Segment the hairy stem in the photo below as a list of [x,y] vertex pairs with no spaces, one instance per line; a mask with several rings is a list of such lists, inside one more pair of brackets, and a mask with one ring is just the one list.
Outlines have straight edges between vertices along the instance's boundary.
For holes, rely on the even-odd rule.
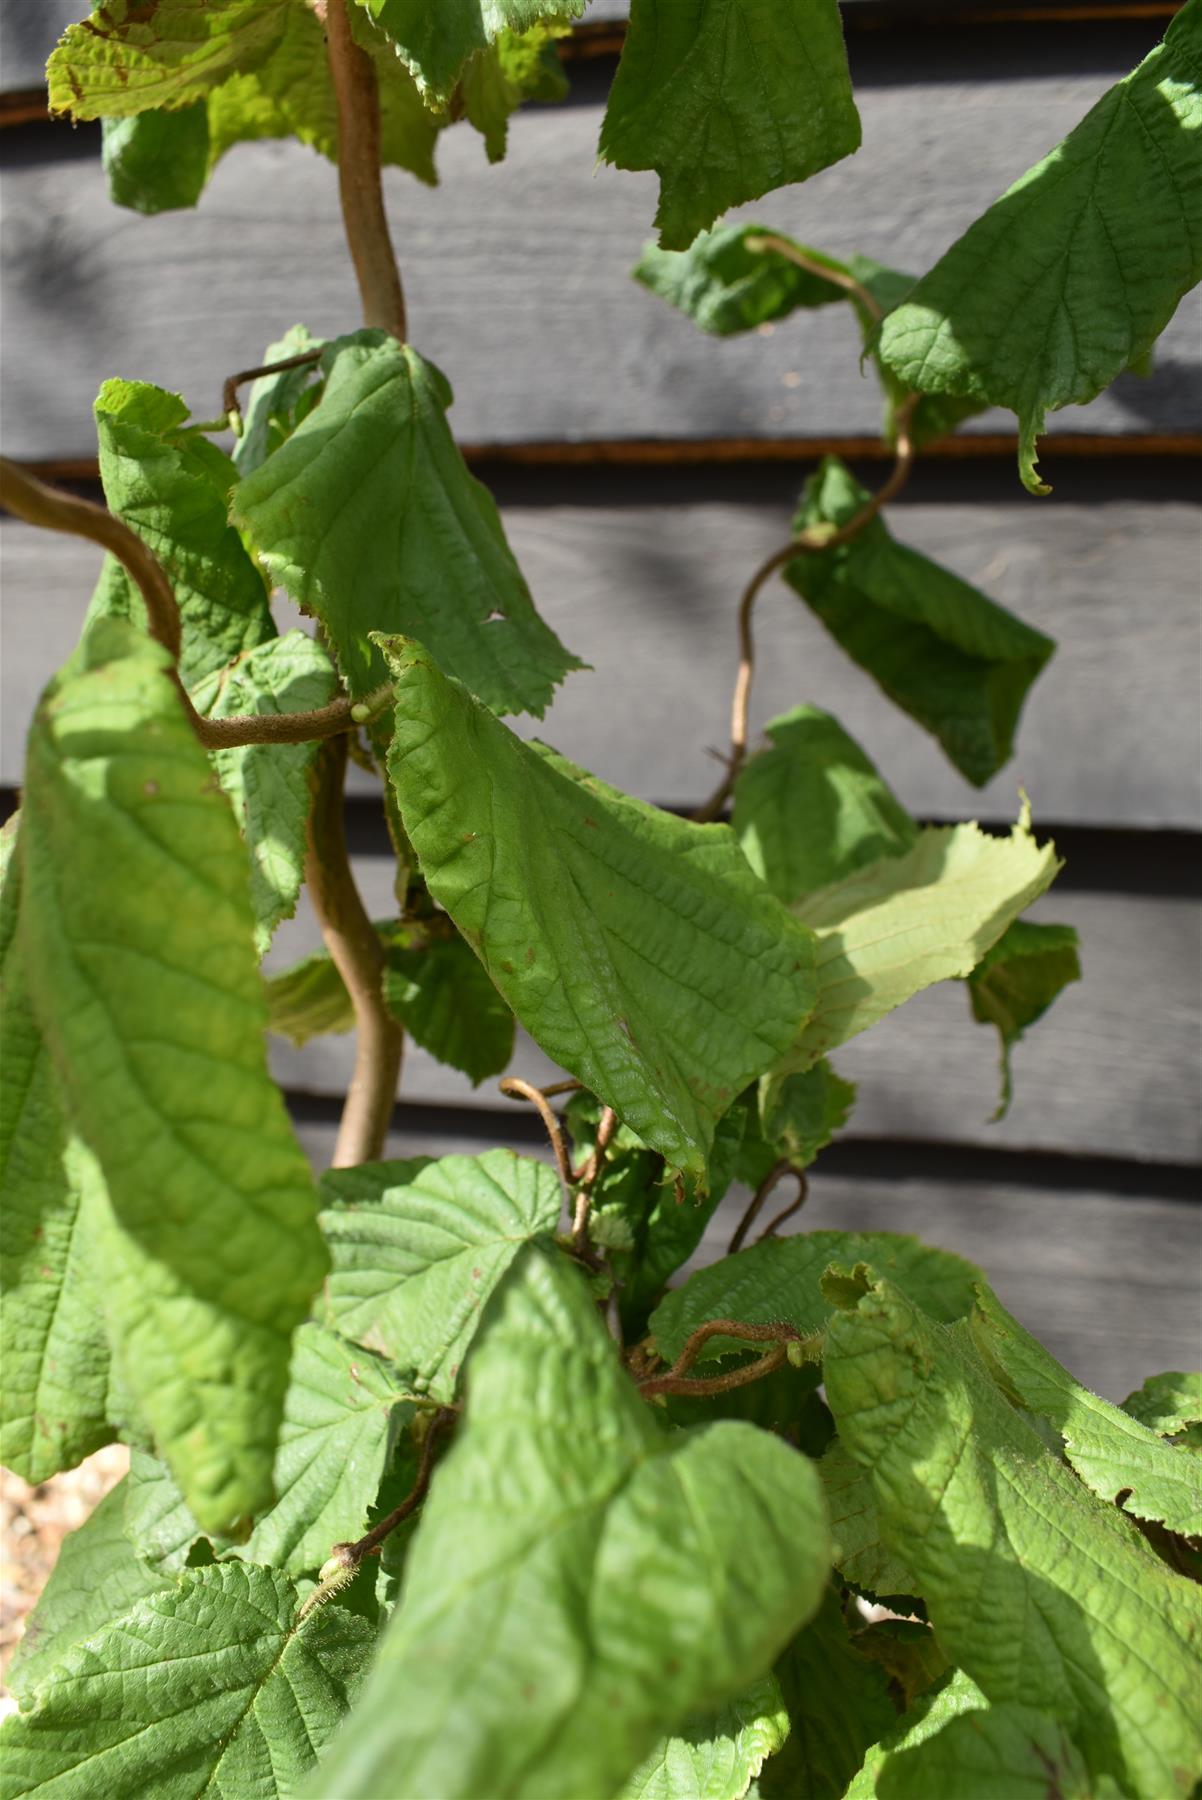
[[[760,1325],[731,1320],[710,1320],[701,1325],[689,1336],[676,1362],[668,1372],[639,1382],[638,1391],[645,1398],[663,1395],[713,1396],[736,1389],[780,1368],[787,1360],[789,1343],[805,1341],[805,1334],[784,1322]],[[690,1378],[688,1373],[708,1340],[715,1336],[729,1337],[744,1341],[770,1343],[773,1347],[754,1362],[712,1377]]]
[[617,1129],[618,1121],[615,1110],[607,1105],[601,1114],[593,1151],[579,1174],[572,1229],[573,1247],[577,1254],[583,1254],[587,1250],[588,1226],[593,1191],[599,1178],[610,1143]]
[[883,316],[883,310],[869,290],[846,271],[829,268],[817,259],[809,257],[796,245],[771,233],[749,237],[745,241],[745,248],[754,253],[772,253],[780,255],[805,271],[843,290],[858,303],[873,322],[879,322]]
[[268,375],[283,372],[293,368],[315,364],[320,358],[326,346],[322,344],[292,356],[239,371],[226,378],[222,391],[222,411],[231,422],[235,416],[240,424],[234,428],[237,435],[240,430],[241,411],[238,399],[238,388],[248,382]]
[[802,532],[769,556],[754,571],[743,592],[738,611],[737,627],[740,658],[732,699],[731,716],[731,745],[725,776],[713,794],[693,816],[696,823],[715,819],[725,803],[746,759],[750,699],[755,667],[753,612],[760,591],[773,575],[799,556],[835,549],[855,538],[899,492],[908,478],[915,456],[910,426],[918,396],[912,394],[898,410],[895,462],[889,477],[853,518],[841,527],[817,526]]
[[327,0],[326,21],[328,56],[339,121],[339,188],[345,231],[360,291],[365,325],[383,329],[403,343],[408,333],[401,280],[389,233],[381,184],[379,95],[376,74],[370,56],[356,44],[351,29],[348,0]]
[[739,1251],[767,1199],[779,1183],[789,1172],[792,1166],[788,1158],[782,1158],[775,1163],[757,1187],[729,1243],[727,1254],[734,1255]]
[[[550,1106],[544,1092],[521,1078],[507,1077],[499,1083],[500,1091],[509,1098],[528,1102],[534,1105],[539,1112],[553,1152],[566,1204],[571,1212],[572,1204],[572,1169],[560,1123]],[[563,1084],[556,1084],[555,1091],[563,1091]]]
[[305,876],[327,949],[350,995],[356,1022],[356,1058],[339,1129],[332,1166],[345,1167],[380,1158],[398,1085],[403,1045],[402,1027],[387,1009],[382,992],[384,950],[366,912],[351,873],[344,828],[343,803],[347,748],[345,736],[324,742],[318,756],[314,797],[310,815]]
[[345,1558],[356,1566],[369,1554],[377,1550],[394,1529],[415,1511],[425,1498],[433,1469],[434,1452],[439,1437],[448,1428],[455,1415],[450,1409],[443,1409],[434,1415],[424,1438],[419,1465],[413,1488],[398,1506],[359,1540],[352,1544],[337,1546],[335,1550],[345,1552]]

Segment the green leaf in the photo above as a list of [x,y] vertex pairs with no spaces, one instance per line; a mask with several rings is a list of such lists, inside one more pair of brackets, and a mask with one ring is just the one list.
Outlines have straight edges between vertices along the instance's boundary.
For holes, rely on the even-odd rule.
[[995,1118],[1000,1119],[1008,1110],[1012,1096],[1011,1051],[1029,1026],[1039,1019],[1066,985],[1081,978],[1077,931],[1072,926],[1037,924],[1019,919],[1014,921],[969,977],[969,997],[974,1019],[997,1026],[1001,1049],[1001,1096]]
[[905,1556],[921,1586],[931,1623],[948,1657],[976,1681],[990,1703],[1039,1707],[1061,1722],[1079,1744],[1093,1775],[1111,1774],[1138,1800],[1190,1793],[1202,1766],[1202,1727],[1197,1708],[1197,1658],[1202,1629],[1193,1585],[1168,1571],[1143,1541],[1132,1522],[1094,1497],[1066,1464],[1053,1455],[992,1384],[962,1326],[947,1332],[892,1284],[868,1273],[866,1291],[828,1324],[824,1370],[826,1392],[846,1448],[870,1471],[884,1540]]
[[1122,1403],[1122,1410],[1154,1431],[1170,1437],[1177,1435],[1191,1425],[1202,1422],[1202,1374],[1171,1372],[1150,1377]]
[[883,1772],[891,1766],[894,1755],[926,1742],[947,1726],[950,1721],[966,1713],[979,1713],[987,1704],[979,1688],[962,1670],[954,1670],[940,1688],[919,1698],[903,1715],[896,1725],[867,1751],[863,1764],[847,1789],[844,1800],[872,1800],[879,1792],[878,1783]]
[[[238,475],[244,478],[258,468],[286,439],[320,394],[320,372],[313,362],[257,378],[251,386],[242,406],[243,428],[233,447],[233,459]],[[262,356],[263,367],[322,347],[303,324],[292,326],[281,339],[267,346]]]
[[126,1477],[105,1495],[80,1526],[65,1535],[50,1574],[16,1648],[7,1675],[8,1684],[23,1704],[44,1684],[72,1647],[90,1638],[146,1596],[172,1587],[171,1580],[139,1559],[123,1527],[128,1481]]
[[869,758],[833,717],[813,706],[800,706],[770,722],[765,728],[773,747],[754,756],[741,770],[734,785],[732,825],[750,864],[778,897],[789,904],[879,858],[903,853],[917,842],[919,828],[885,783]]
[[771,237],[790,243],[809,260],[839,276],[853,275],[853,261],[841,261],[760,224],[723,225],[699,234],[684,251],[661,249],[653,244],[647,245],[632,272],[635,279],[686,315],[702,330],[722,338],[757,328],[763,323],[780,321],[799,308],[810,309],[848,301],[847,287],[804,268],[764,243]]
[[345,1336],[381,1353],[414,1376],[414,1388],[444,1402],[454,1398],[459,1372],[487,1302],[528,1240],[557,1228],[563,1200],[555,1172],[542,1162],[499,1147],[477,1157],[449,1156],[436,1161],[386,1162],[327,1172],[320,1186],[328,1208],[320,1217],[333,1266],[324,1290],[327,1316]]
[[762,1079],[758,1087],[755,1115],[740,1146],[737,1169],[738,1179],[755,1190],[780,1161],[787,1161],[794,1170],[805,1170],[846,1122],[855,1099],[855,1085],[842,1079],[824,1058],[803,1073]]
[[1103,1800],[1108,1796],[1121,1800],[1120,1790],[1104,1777],[1094,1783],[1085,1762],[1063,1725],[1032,1707],[1004,1704],[959,1714],[917,1747],[893,1753],[877,1781],[879,1800],[931,1800],[932,1795],[962,1792],[978,1800]]
[[[260,954],[266,951],[277,925],[294,914],[303,881],[314,766],[320,746],[317,740],[299,744],[256,744],[212,751],[214,768],[245,838],[250,857],[250,899],[255,918],[255,941]],[[193,701],[201,715],[218,719],[241,715],[275,715],[320,708],[336,697],[337,678],[325,649],[298,629],[253,649],[228,670],[213,674],[193,689]]]
[[515,1026],[513,1015],[476,956],[458,935],[427,937],[424,943],[416,931],[411,947],[398,942],[388,949],[384,980],[384,997],[389,1008],[402,1022],[414,1040],[439,1060],[465,1072],[475,1085],[507,1068],[513,1054]]
[[848,1635],[836,1586],[827,1589],[821,1609],[793,1641],[775,1667],[788,1709],[789,1733],[783,1749],[765,1768],[760,1784],[761,1796],[787,1796],[787,1800],[840,1800],[871,1745],[894,1724],[896,1716],[883,1670],[861,1656]]
[[112,202],[145,214],[195,206],[207,180],[209,169],[209,130],[207,109],[202,101],[172,112],[154,110],[128,117],[103,119],[102,156]]
[[157,0],[150,8],[136,0],[105,0],[86,21],[68,27],[47,65],[50,111],[70,113],[75,120],[127,117],[155,108],[176,109],[200,98],[235,70],[254,67],[275,45],[293,8],[293,0]]
[[1002,1307],[989,1288],[982,1286],[970,1319],[973,1342],[1000,1384],[1020,1405],[1051,1420],[1062,1437],[1068,1461],[1092,1492],[1139,1518],[1159,1522],[1185,1537],[1202,1537],[1202,1463],[1166,1443],[1156,1432],[1083,1387]]
[[353,1030],[355,1023],[353,1006],[342,978],[327,952],[318,950],[286,970],[265,980],[264,990],[268,1013],[268,1029],[301,1047],[316,1036],[341,1033]]
[[[974,1283],[981,1275],[974,1265],[949,1252],[927,1246],[914,1237],[891,1233],[814,1232],[764,1241],[695,1273],[686,1283],[668,1293],[652,1317],[651,1329],[660,1356],[672,1363],[678,1358],[691,1332],[710,1319],[789,1324],[806,1334],[821,1332],[831,1315],[832,1303],[822,1289],[822,1277],[833,1260],[850,1265],[864,1260],[885,1271],[932,1316],[947,1321],[965,1316],[974,1302]],[[701,1360],[722,1356],[736,1346],[733,1339],[714,1337],[703,1346]]]
[[1165,38],[1130,75],[1110,89],[1068,137],[1024,175],[968,229],[881,327],[880,355],[910,386],[1010,407],[1019,417],[1021,478],[1031,492],[1047,493],[1036,470],[1036,439],[1047,411],[1091,400],[1126,367],[1146,355],[1184,295],[1202,276],[1202,175],[1195,141],[1202,124],[1202,6],[1191,0],[1169,26]]
[[[156,1457],[135,1447],[131,1452],[130,1471],[124,1483],[124,1530],[139,1560],[166,1579],[181,1574],[188,1565],[191,1552],[202,1532],[167,1466]],[[218,1536],[216,1542],[218,1548],[226,1548],[231,1540]]]
[[973,824],[923,830],[911,851],[870,865],[808,897],[795,910],[817,933],[818,1005],[782,1066],[781,1072],[808,1067],[820,1056],[864,1030],[913,995],[936,981],[969,975],[1018,914],[1047,889],[1061,865],[1051,844],[1036,846],[1025,811],[1009,838],[992,837]]
[[568,85],[555,43],[571,29],[565,22],[537,25],[526,32],[501,31],[495,43],[472,57],[463,70],[459,90],[465,116],[484,139],[488,161],[496,163],[506,154],[509,116],[527,100],[558,101],[566,97]]
[[[1051,640],[992,601],[955,574],[894,539],[878,515],[849,542],[829,550],[807,552],[785,566],[785,578],[851,658],[868,672],[892,701],[935,737],[952,763],[971,782],[981,787],[1010,759],[1018,719],[1029,688],[1056,648]],[[836,457],[826,457],[806,486],[793,527],[798,532],[825,526],[843,527],[871,498]]]
[[325,1271],[312,1179],[265,1064],[261,987],[253,949],[245,854],[229,809],[184,718],[162,649],[118,621],[98,621],[41,701],[30,737],[22,831],[26,889],[21,924],[33,997],[78,1130],[103,1170],[111,1204],[99,1250],[109,1327],[122,1375],[203,1526],[220,1530],[269,1501],[275,1435],[286,1381],[289,1341]]
[[782,1054],[813,1003],[812,941],[752,874],[727,827],[693,825],[618,793],[540,745],[524,744],[436,668],[420,646],[397,640],[386,646],[396,678],[396,726],[388,764],[403,818],[432,895],[448,912],[521,1022],[549,1056],[617,1112],[644,1141],[697,1180],[703,1180],[715,1123],[745,1086]]
[[[175,591],[183,628],[181,674],[188,686],[275,635],[266,583],[227,520],[228,495],[236,475],[231,461],[195,428],[187,428],[188,410],[181,398],[144,382],[106,381],[102,387],[95,408],[99,436],[100,469],[108,507],[138,534],[161,563]],[[120,612],[143,625],[144,605],[137,595]],[[101,586],[88,620],[109,611]],[[112,578],[129,594],[131,585],[123,573]]]
[[[402,1596],[352,1728],[331,1757],[318,1791],[345,1800],[389,1793],[401,1768],[409,1791],[454,1800],[481,1794],[612,1794],[665,1734],[748,1689],[818,1604],[827,1576],[828,1550],[820,1487],[811,1463],[772,1434],[729,1422],[665,1436],[627,1378],[580,1273],[561,1256],[530,1247],[505,1283],[473,1355],[465,1421],[433,1481],[411,1549]],[[470,1717],[464,1710],[465,1683],[471,1683]]]
[[17,846],[18,814],[0,832],[0,1146],[0,1189],[4,1197],[4,1253],[0,1268],[0,1461],[35,1485],[74,1464],[114,1437],[107,1418],[109,1352],[95,1289],[90,1284],[92,1216],[105,1197],[90,1190],[64,1114],[59,1081],[33,1008],[18,928],[22,863]]
[[323,621],[353,695],[363,695],[386,678],[385,663],[368,638],[375,631],[414,633],[489,706],[499,711],[543,711],[567,670],[579,666],[541,621],[505,539],[493,499],[468,473],[445,420],[453,396],[443,377],[411,349],[374,330],[337,340],[323,354],[326,385],[320,401],[282,446],[234,491],[232,513],[246,527],[275,579]]
[[675,1735],[661,1742],[620,1787],[616,1800],[742,1800],[752,1779],[759,1773],[766,1759],[780,1749],[790,1726],[777,1680],[769,1674],[719,1709],[688,1722]]
[[172,1798],[207,1793],[273,1799],[294,1794],[350,1705],[375,1637],[369,1623],[333,1603],[318,1609],[298,1628],[295,1621],[299,1594],[280,1571],[229,1563],[190,1571],[172,1588],[147,1596],[117,1620],[68,1650],[31,1710],[9,1717],[0,1734],[8,1794],[115,1795],[152,1794]]
[[824,1452],[819,1463],[836,1549],[835,1566],[849,1584],[880,1601],[908,1597],[921,1597],[916,1579],[901,1557],[884,1545],[871,1478],[836,1437]]
[[632,0],[630,25],[601,128],[600,158],[623,169],[656,169],[662,182],[656,221],[662,248],[681,250],[729,208],[787,184],[802,181],[857,149],[862,135],[849,79],[840,18],[832,0]]
[[420,0],[357,0],[390,41],[402,62],[410,70],[429,107],[446,109],[461,77],[467,78],[484,54],[517,34],[535,34],[539,26],[561,25],[561,33],[567,22],[582,15],[588,0],[475,0],[445,0],[433,7]]
[[915,1618],[884,1617],[855,1633],[856,1647],[862,1655],[878,1663],[885,1671],[891,1683],[891,1693],[897,1694],[903,1707],[910,1707],[917,1697],[926,1693],[950,1673],[948,1662],[933,1632],[925,1621]]

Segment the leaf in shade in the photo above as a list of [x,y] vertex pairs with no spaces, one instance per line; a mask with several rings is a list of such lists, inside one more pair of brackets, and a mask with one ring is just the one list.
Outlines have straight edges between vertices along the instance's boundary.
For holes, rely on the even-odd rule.
[[875,860],[904,852],[917,842],[919,828],[888,787],[867,755],[830,715],[813,706],[800,706],[766,725],[772,747],[752,757],[739,773],[734,787],[732,824],[749,863],[787,905]]
[[555,102],[567,97],[568,83],[556,47],[557,40],[567,35],[570,29],[566,22],[551,22],[521,32],[501,31],[494,44],[473,56],[464,68],[459,87],[465,117],[482,136],[489,162],[502,161],[507,149],[508,124],[511,114],[526,101]]
[[1000,1119],[1008,1110],[1012,1096],[1011,1051],[1029,1026],[1038,1020],[1066,986],[1081,977],[1077,932],[1074,927],[1015,920],[969,976],[969,999],[975,1020],[996,1025],[1000,1039],[1001,1095],[995,1119]]
[[[301,744],[255,744],[219,749],[210,753],[220,782],[232,806],[249,851],[251,902],[255,917],[255,941],[260,954],[266,951],[277,925],[294,914],[303,882],[308,822],[312,799],[312,773],[320,745],[316,739]],[[321,708],[332,701],[337,691],[336,674],[323,647],[298,629],[250,650],[230,669],[209,677],[192,691],[197,711],[213,720],[243,715],[278,715]]]
[[1036,469],[1036,441],[1047,411],[1089,401],[1150,348],[1172,316],[1182,296],[1202,278],[1202,173],[1196,152],[1202,120],[1202,6],[1191,0],[1169,25],[1165,38],[1131,73],[1107,92],[1068,137],[1025,174],[971,226],[882,325],[879,352],[885,363],[912,387],[1009,407],[1019,416],[1019,471],[1030,492],[1047,493]]
[[818,1468],[826,1494],[836,1552],[835,1566],[849,1583],[880,1601],[921,1596],[917,1581],[903,1560],[883,1543],[871,1478],[836,1437],[822,1455]]
[[477,1157],[449,1156],[436,1161],[386,1162],[327,1172],[320,1187],[328,1208],[320,1218],[333,1265],[325,1287],[326,1315],[343,1335],[378,1351],[414,1377],[414,1388],[444,1402],[454,1398],[461,1367],[488,1300],[528,1240],[556,1229],[563,1201],[556,1173],[541,1161],[498,1148]]
[[797,1172],[807,1168],[846,1122],[855,1099],[856,1085],[842,1079],[824,1057],[803,1073],[763,1078],[759,1084],[750,1120],[738,1152],[737,1178],[755,1190],[781,1161]]
[[209,133],[207,109],[202,100],[175,111],[148,111],[129,117],[103,119],[102,158],[112,202],[148,215],[196,205],[209,173]]
[[103,1173],[110,1203],[98,1248],[109,1331],[122,1377],[203,1526],[219,1531],[270,1499],[272,1461],[293,1329],[305,1315],[325,1268],[313,1182],[264,1059],[265,1011],[254,948],[245,856],[230,810],[183,714],[162,648],[119,621],[97,621],[39,705],[30,737],[22,828],[24,894],[21,927],[33,1000],[77,1128]]
[[[914,1237],[897,1234],[819,1231],[764,1241],[693,1274],[687,1282],[667,1294],[652,1317],[651,1328],[660,1356],[673,1363],[693,1330],[711,1319],[735,1319],[752,1323],[784,1323],[806,1334],[821,1332],[831,1315],[832,1303],[822,1288],[822,1278],[831,1262],[852,1263],[862,1259],[883,1270],[934,1317],[948,1321],[967,1315],[974,1301],[974,1283],[981,1275],[974,1265],[952,1253],[928,1246]],[[733,1340],[715,1337],[703,1345],[701,1360],[722,1356],[737,1347]]]
[[[242,430],[235,443],[232,456],[239,477],[246,477],[257,468],[282,444],[320,396],[320,372],[313,362],[256,378],[242,403]],[[268,345],[262,355],[261,366],[267,366],[322,347],[320,341],[313,338],[306,326],[299,324],[290,328],[280,340]]]
[[681,1727],[675,1735],[661,1742],[619,1789],[616,1800],[741,1800],[768,1757],[780,1749],[788,1730],[788,1718],[777,1679],[769,1674],[715,1712],[707,1713]]
[[891,1730],[869,1749],[861,1767],[846,1790],[845,1800],[875,1800],[881,1775],[890,1765],[894,1755],[923,1743],[945,1728],[950,1721],[967,1712],[978,1712],[988,1705],[980,1689],[960,1670],[953,1670],[939,1688],[920,1697],[903,1713]]
[[614,1793],[662,1737],[747,1690],[818,1604],[827,1579],[828,1547],[820,1487],[811,1462],[768,1432],[730,1422],[664,1435],[625,1373],[583,1277],[561,1254],[530,1246],[500,1290],[472,1359],[466,1413],[449,1452],[436,1471],[410,1551],[403,1592],[357,1714],[316,1784],[319,1795],[362,1800],[388,1792],[400,1767],[410,1791],[450,1800],[517,1792],[563,1795]]
[[422,0],[357,0],[392,44],[399,58],[411,72],[428,106],[438,110],[447,107],[461,78],[466,80],[475,66],[489,51],[520,35],[535,37],[541,28],[562,35],[569,21],[580,16],[588,0],[484,0],[443,0],[443,4],[432,8]]
[[447,426],[450,386],[418,353],[377,331],[362,331],[328,345],[321,360],[326,379],[321,399],[288,439],[234,491],[231,507],[274,576],[301,606],[321,618],[353,695],[363,695],[386,678],[385,659],[369,639],[374,632],[418,633],[440,659],[494,710],[543,712],[557,683],[578,664],[539,617],[506,541],[492,497],[468,473]]
[[386,646],[396,679],[396,722],[388,766],[405,825],[431,892],[452,918],[519,1019],[552,1060],[570,1072],[673,1165],[702,1182],[717,1120],[747,1084],[784,1052],[812,1005],[811,938],[753,876],[727,827],[690,824],[611,789],[542,746],[524,743],[436,668],[422,646],[395,639]]
[[433,1056],[467,1074],[474,1085],[505,1070],[513,1056],[515,1018],[476,956],[459,935],[429,936],[422,942],[420,933],[414,931],[412,944],[396,943],[388,948],[384,979],[385,1003],[417,1042]]
[[794,910],[817,934],[818,1003],[795,1045],[778,1067],[781,1073],[804,1069],[936,981],[968,976],[1016,917],[1047,889],[1060,867],[1053,845],[1037,846],[1025,811],[1008,838],[992,837],[973,824],[923,830],[911,851],[870,865],[804,899]]
[[266,1800],[293,1796],[348,1709],[373,1648],[374,1630],[365,1620],[331,1602],[296,1627],[299,1593],[280,1571],[225,1562],[186,1573],[178,1583],[136,1602],[130,1610],[67,1651],[29,1711],[9,1717],[0,1735],[8,1796],[44,1793],[262,1796]]
[[1010,1393],[1021,1406],[1052,1421],[1063,1440],[1068,1461],[1088,1487],[1102,1499],[1139,1518],[1159,1522],[1182,1536],[1202,1538],[1202,1461],[1182,1453],[1128,1413],[1083,1388],[999,1303],[992,1291],[982,1285],[970,1319],[973,1342],[1004,1391]]
[[947,1331],[896,1287],[862,1266],[838,1294],[840,1309],[826,1328],[825,1391],[846,1448],[870,1472],[884,1542],[902,1552],[918,1580],[932,1627],[949,1658],[978,1684],[989,1703],[1036,1707],[1058,1720],[1075,1739],[1094,1777],[1110,1776],[1137,1800],[1189,1794],[1202,1769],[1202,1727],[1197,1708],[1197,1657],[1202,1631],[1193,1584],[1167,1570],[1121,1512],[1097,1499],[1064,1462],[1050,1452],[990,1379],[963,1324]]
[[878,1777],[876,1792],[881,1800],[929,1800],[932,1795],[962,1791],[974,1800],[1102,1800],[1122,1800],[1122,1790],[1108,1777],[1092,1778],[1085,1761],[1063,1725],[1035,1708],[1012,1704],[993,1705],[978,1711],[964,1712],[946,1722],[940,1730],[913,1748],[894,1751]]
[[[868,672],[892,701],[935,737],[954,766],[974,785],[984,785],[1011,757],[1015,730],[1029,688],[1056,648],[1051,640],[991,600],[962,578],[896,540],[878,515],[848,542],[832,549],[807,552],[785,566],[785,578],[851,658]],[[806,486],[794,524],[795,532],[845,526],[871,498],[836,457],[826,457]]]
[[859,148],[861,132],[848,72],[841,23],[833,0],[633,0],[629,27],[602,125],[598,155],[621,169],[656,169],[662,183],[656,220],[661,248],[681,250],[726,210],[789,183],[802,181]]
[[64,1537],[53,1567],[14,1652],[7,1674],[8,1684],[24,1705],[42,1687],[73,1646],[91,1638],[145,1596],[171,1588],[171,1579],[139,1558],[125,1530],[125,1506],[129,1485],[126,1477],[105,1495],[82,1523]]
[[[146,383],[106,381],[95,403],[101,474],[108,507],[136,532],[162,565],[175,591],[183,632],[180,672],[188,686],[275,635],[266,583],[227,518],[228,495],[236,476],[231,461],[194,427],[187,427],[188,410],[180,397]],[[145,626],[144,604],[123,570],[116,567],[97,589],[88,620],[115,612]]]
[[868,1750],[896,1719],[884,1671],[860,1655],[848,1633],[836,1587],[829,1587],[818,1612],[794,1639],[776,1665],[789,1719],[788,1737],[780,1753],[766,1765],[760,1783],[760,1795],[791,1800],[840,1800]]

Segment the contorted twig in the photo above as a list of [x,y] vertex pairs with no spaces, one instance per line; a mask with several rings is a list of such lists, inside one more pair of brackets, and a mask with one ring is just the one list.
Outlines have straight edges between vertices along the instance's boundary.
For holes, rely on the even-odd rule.
[[883,310],[868,288],[858,281],[848,271],[828,267],[820,261],[807,255],[795,244],[773,233],[750,235],[745,241],[745,248],[754,253],[780,255],[805,271],[843,290],[859,304],[875,324],[883,318]]
[[594,1148],[579,1172],[574,1172],[574,1178],[578,1183],[573,1221],[572,1235],[573,1247],[578,1254],[583,1254],[587,1247],[588,1223],[593,1191],[599,1178],[608,1148],[618,1126],[618,1120],[614,1108],[606,1106],[599,1120]]
[[298,354],[272,362],[239,371],[227,377],[223,384],[222,395],[222,410],[237,436],[241,433],[241,412],[237,392],[238,388],[248,382],[265,376],[317,363],[326,345],[320,344]]
[[565,1091],[564,1084],[557,1084],[546,1092],[518,1077],[506,1077],[499,1082],[500,1091],[509,1098],[529,1102],[536,1107],[547,1133],[555,1159],[565,1200],[570,1213],[573,1208],[573,1174],[560,1123],[548,1102],[547,1094]]
[[[690,1334],[676,1362],[667,1373],[651,1377],[638,1383],[638,1391],[645,1398],[666,1395],[714,1396],[736,1389],[775,1371],[787,1361],[789,1344],[809,1342],[809,1335],[786,1323],[755,1324],[724,1319],[707,1321]],[[717,1376],[689,1379],[688,1374],[707,1341],[716,1335],[749,1342],[770,1343],[773,1347],[755,1361]]]

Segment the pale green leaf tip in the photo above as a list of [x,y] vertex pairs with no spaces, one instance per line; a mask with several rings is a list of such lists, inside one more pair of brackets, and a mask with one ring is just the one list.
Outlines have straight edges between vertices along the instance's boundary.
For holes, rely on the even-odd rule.
[[820,1278],[819,1285],[823,1297],[834,1306],[843,1311],[855,1311],[864,1296],[870,1292],[875,1282],[869,1265],[860,1261],[851,1270],[836,1263],[830,1264]]

